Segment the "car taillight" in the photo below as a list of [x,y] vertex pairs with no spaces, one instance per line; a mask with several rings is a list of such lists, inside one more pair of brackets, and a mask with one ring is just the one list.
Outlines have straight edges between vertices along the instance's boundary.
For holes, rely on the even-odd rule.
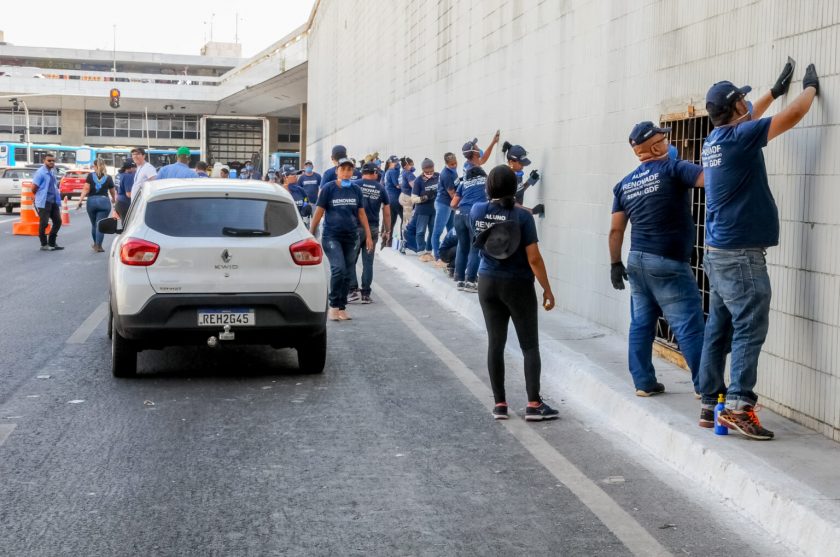
[[122,245],[120,251],[120,259],[123,264],[131,266],[149,266],[155,263],[161,248],[156,244],[144,240],[133,238],[128,238]]
[[322,246],[315,240],[311,238],[297,243],[290,246],[290,250],[292,257],[296,264],[303,266],[310,265],[316,265],[321,263],[323,256]]

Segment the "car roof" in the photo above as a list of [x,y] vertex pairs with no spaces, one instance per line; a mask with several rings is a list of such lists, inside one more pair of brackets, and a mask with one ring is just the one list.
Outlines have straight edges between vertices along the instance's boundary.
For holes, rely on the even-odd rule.
[[215,178],[195,178],[187,179],[177,178],[173,179],[154,180],[147,182],[143,185],[143,193],[147,202],[162,199],[193,197],[212,197],[239,196],[263,199],[272,199],[293,202],[291,195],[280,185],[254,180],[225,179]]

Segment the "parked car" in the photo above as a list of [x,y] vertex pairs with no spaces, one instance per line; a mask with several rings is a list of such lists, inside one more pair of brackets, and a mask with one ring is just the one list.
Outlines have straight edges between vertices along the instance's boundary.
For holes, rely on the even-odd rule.
[[89,170],[67,170],[60,181],[59,188],[62,198],[66,196],[71,197],[79,196],[83,191],[87,177],[90,172]]
[[324,370],[327,342],[326,328],[328,271],[320,244],[305,227],[291,195],[282,188],[263,182],[215,179],[198,180],[174,179],[148,182],[133,200],[122,230],[114,218],[103,219],[98,225],[101,232],[118,234],[111,248],[109,266],[109,315],[108,332],[112,342],[112,374],[120,378],[136,375],[138,351],[162,348],[175,345],[206,345],[212,348],[232,344],[265,344],[276,348],[295,347],[301,370],[317,374]]
[[0,207],[5,207],[6,213],[12,213],[14,207],[19,207],[21,200],[21,186],[26,182],[30,182],[36,171],[35,169],[16,167],[9,167],[7,168],[0,168]]

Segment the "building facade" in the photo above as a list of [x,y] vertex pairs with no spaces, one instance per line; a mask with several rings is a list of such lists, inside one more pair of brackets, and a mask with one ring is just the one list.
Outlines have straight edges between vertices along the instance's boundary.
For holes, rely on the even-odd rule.
[[[384,5],[360,0],[321,0],[312,15],[309,39],[307,148],[311,156],[327,166],[331,145],[341,142],[357,157],[370,152],[432,158],[441,168],[445,151],[459,152],[462,144],[476,136],[483,148],[498,128],[504,140],[523,145],[544,179],[526,194],[526,204],[545,203],[547,216],[538,222],[541,244],[560,308],[623,332],[629,326],[629,292],[611,289],[607,243],[613,186],[638,163],[626,142],[631,125],[642,120],[668,121],[674,126],[673,140],[684,159],[699,160],[699,147],[710,128],[704,109],[704,94],[712,83],[725,79],[754,86],[754,98],[771,87],[789,54],[799,62],[791,92],[768,111],[770,116],[800,91],[805,65],[816,63],[822,90],[811,112],[794,130],[775,140],[764,150],[771,186],[781,214],[781,242],[766,255],[773,288],[770,331],[760,361],[758,392],[764,405],[840,441],[840,212],[840,156],[840,112],[832,109],[840,92],[840,4],[831,0],[731,0],[726,2],[574,0],[401,0]],[[700,240],[692,263],[698,268],[702,255],[703,192],[694,199]],[[504,162],[498,150],[487,166]],[[699,272],[698,288],[709,289]],[[662,327],[663,344],[668,344],[667,328]],[[366,31],[376,21],[375,33]]]

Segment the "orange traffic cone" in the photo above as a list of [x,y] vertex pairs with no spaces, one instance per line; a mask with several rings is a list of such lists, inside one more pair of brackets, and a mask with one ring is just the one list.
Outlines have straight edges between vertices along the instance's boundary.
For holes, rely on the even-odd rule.
[[[34,205],[35,196],[32,190],[32,186],[31,182],[23,182],[21,191],[20,221],[13,224],[13,234],[18,235],[37,236],[39,227],[40,220]],[[49,225],[46,232],[48,233],[51,227]]]
[[68,202],[68,196],[65,196],[62,204],[61,215],[62,225],[65,226],[70,225],[70,216]]

